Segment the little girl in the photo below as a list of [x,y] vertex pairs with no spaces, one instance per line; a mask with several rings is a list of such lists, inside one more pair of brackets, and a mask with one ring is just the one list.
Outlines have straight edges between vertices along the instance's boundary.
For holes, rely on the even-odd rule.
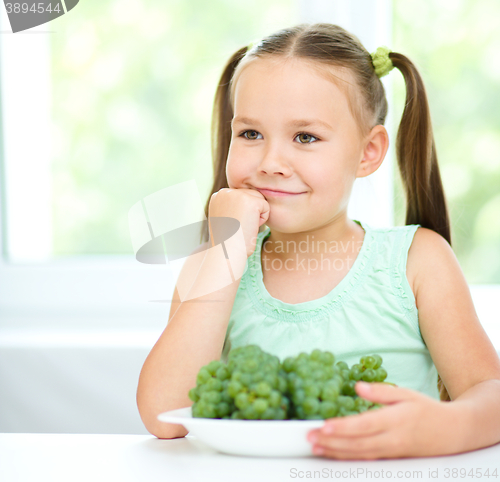
[[[215,359],[226,359],[230,348],[254,343],[281,359],[317,348],[330,351],[350,365],[358,362],[361,355],[380,353],[390,381],[397,385],[356,383],[357,395],[385,406],[353,416],[326,420],[323,427],[308,434],[314,453],[341,459],[368,459],[453,454],[491,445],[500,441],[500,360],[478,319],[464,275],[451,248],[450,225],[437,160],[426,93],[419,73],[409,58],[383,47],[371,56],[355,36],[332,24],[303,24],[274,33],[252,46],[241,48],[228,60],[216,91],[213,122],[215,179],[205,212],[209,221],[222,216],[239,220],[247,251],[240,258],[224,261],[224,266],[212,255],[214,242],[205,231],[204,258],[195,270],[199,286],[209,286],[211,280],[239,264],[246,268],[221,290],[182,303],[176,286],[168,324],[143,365],[136,399],[146,429],[159,438],[176,438],[188,434],[182,425],[160,423],[156,417],[161,412],[192,405],[187,392],[195,386],[198,369]],[[384,124],[388,106],[380,78],[396,67],[403,74],[407,90],[405,107],[397,135],[396,151],[407,200],[406,226],[391,228],[371,228],[367,223],[347,218],[348,203],[355,178],[368,176],[380,167],[390,144]],[[179,277],[187,276],[187,262]]]

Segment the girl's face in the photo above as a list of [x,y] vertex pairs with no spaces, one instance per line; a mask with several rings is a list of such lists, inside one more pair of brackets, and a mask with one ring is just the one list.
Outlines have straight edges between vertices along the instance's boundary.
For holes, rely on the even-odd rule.
[[[285,62],[266,59],[256,59],[243,69],[235,87],[231,142],[228,156],[226,172],[229,188],[268,189],[298,193],[292,196],[278,197],[262,192],[270,206],[270,216],[265,225],[284,233],[290,233],[306,231],[327,225],[345,216],[353,183],[360,169],[364,146],[344,93],[333,83],[320,75],[303,61],[294,58]],[[340,71],[334,70],[335,75],[342,76]]]

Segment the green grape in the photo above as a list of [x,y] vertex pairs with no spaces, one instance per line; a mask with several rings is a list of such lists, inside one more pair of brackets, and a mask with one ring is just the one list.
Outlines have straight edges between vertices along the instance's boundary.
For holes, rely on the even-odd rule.
[[318,413],[320,405],[320,403],[317,399],[317,398],[312,397],[308,397],[303,401],[302,406],[306,415],[313,415]]
[[283,364],[283,368],[287,373],[291,372],[293,368],[294,358],[292,357],[288,357],[284,360]]
[[375,358],[376,362],[374,367],[372,368],[376,369],[380,368],[383,362],[383,360],[381,356],[377,354],[374,354],[373,357]]
[[257,394],[261,397],[268,397],[271,393],[272,388],[271,387],[268,383],[264,382],[259,382],[261,383],[258,383],[255,390]]
[[339,391],[337,386],[331,385],[325,385],[322,390],[321,395],[322,400],[327,401],[333,402],[336,401],[339,395]]
[[258,367],[258,364],[256,360],[254,359],[250,359],[245,361],[242,367],[243,370],[248,373],[252,373],[256,371]]
[[217,378],[210,378],[206,383],[206,385],[210,391],[221,391],[222,389],[222,382]]
[[282,397],[280,392],[276,390],[272,390],[269,396],[269,406],[273,408],[277,408],[280,406]]
[[223,401],[219,403],[218,402],[216,409],[217,415],[219,418],[223,418],[227,416],[231,413],[231,408],[229,404]]
[[216,374],[215,374],[217,378],[218,379],[222,381],[228,379],[230,375],[229,371],[225,366],[221,366],[221,367],[217,369]]
[[303,352],[301,352],[297,357],[298,360],[300,361],[305,360],[303,361],[308,361],[309,359],[309,355],[307,353]]
[[327,379],[325,370],[321,368],[319,368],[315,370],[314,369],[313,378],[316,380],[323,380]]
[[316,384],[312,383],[310,383],[304,385],[304,392],[307,398],[308,397],[312,397],[316,398],[320,396],[321,392],[321,388]]
[[298,390],[297,390],[293,396],[292,400],[295,405],[301,405],[304,401],[306,397],[305,392],[304,390],[300,389]]
[[341,370],[341,375],[344,381],[345,379],[345,381],[349,380],[350,376],[350,371],[348,368],[346,369]]
[[222,362],[221,362],[218,360],[213,360],[215,361],[211,361],[206,367],[208,371],[211,375],[215,375],[218,369],[223,366]]
[[197,391],[196,387],[191,389],[190,388],[188,395],[191,401],[192,400],[193,402],[197,402],[200,398]]
[[248,394],[244,392],[240,392],[235,398],[235,404],[238,408],[242,410],[246,408],[250,405],[250,402]]
[[342,394],[348,396],[353,397],[357,396],[357,394],[354,387],[355,387],[355,380],[350,380],[346,382],[345,382],[342,387]]
[[263,380],[265,375],[264,374],[262,371],[256,371],[252,374],[251,378],[253,383],[255,383],[259,382]]
[[211,377],[211,373],[206,369],[208,368],[202,367],[199,371],[197,375],[197,382],[198,384],[202,384],[208,381]]
[[276,410],[275,408],[275,420],[283,420],[286,418],[286,414],[285,410],[281,408],[277,408]]
[[202,414],[198,403],[194,403],[192,407],[192,416],[196,418],[198,418],[202,417]]
[[202,394],[201,399],[202,400],[207,403],[215,405],[222,401],[222,398],[220,392],[214,391],[207,391]]
[[336,416],[338,412],[338,406],[335,402],[326,400],[326,401],[321,402],[320,410],[320,414],[323,419],[325,419],[332,418]]
[[253,405],[249,405],[242,411],[244,419],[253,420],[258,419],[259,417],[259,415],[255,409]]
[[233,369],[231,372],[231,376],[230,380],[233,381],[240,381],[243,374],[241,371],[239,371],[237,367],[233,367]]
[[350,372],[349,376],[351,380],[358,381],[362,378],[362,375],[363,373],[360,368],[360,365],[353,365],[350,370]]
[[305,419],[306,415],[302,406],[303,405],[296,405],[296,410],[297,418],[300,419]]
[[239,392],[243,391],[243,384],[236,380],[232,380],[228,386],[228,393],[232,398],[236,398]]
[[363,368],[367,367],[365,366],[366,360],[366,356],[364,356],[360,358],[360,363],[359,363]]
[[275,419],[276,413],[274,409],[275,408],[268,407],[261,415],[261,419],[264,420],[271,420]]
[[376,359],[372,356],[366,356],[364,365],[366,369],[372,369],[375,367],[376,363]]
[[336,365],[341,371],[344,370],[348,370],[349,368],[347,364],[343,361],[340,361],[336,363]]
[[203,417],[206,418],[217,418],[217,411],[215,405],[211,404],[206,404],[204,409],[203,412]]
[[287,388],[287,381],[286,376],[278,376],[278,382],[277,387],[274,388],[278,389],[281,393],[285,393]]
[[323,420],[323,418],[322,416],[318,414],[313,414],[315,415],[306,415],[305,419],[308,420]]
[[227,403],[229,404],[233,403],[234,400],[233,399],[229,394],[227,390],[225,390],[221,392],[221,397],[222,401]]
[[387,378],[387,374],[386,370],[382,367],[380,367],[376,369],[376,373],[375,380],[377,382],[382,382]]
[[242,373],[239,380],[242,384],[248,387],[252,382],[252,378],[250,374],[246,373]]
[[268,401],[266,399],[262,398],[258,398],[254,400],[253,405],[254,410],[255,408],[256,413],[261,414],[266,411],[269,407]]
[[350,410],[354,409],[354,401],[352,397],[340,395],[337,400],[338,405],[340,411],[340,407],[346,410]]
[[317,349],[315,349],[311,352],[310,357],[310,359],[313,360],[320,360],[322,355],[322,354],[321,350]]
[[327,366],[333,365],[335,359],[334,355],[330,352],[326,351],[327,352],[323,352],[321,358],[322,363]]
[[367,368],[363,373],[362,380],[368,382],[372,382],[375,380],[376,376],[376,371],[371,368]]

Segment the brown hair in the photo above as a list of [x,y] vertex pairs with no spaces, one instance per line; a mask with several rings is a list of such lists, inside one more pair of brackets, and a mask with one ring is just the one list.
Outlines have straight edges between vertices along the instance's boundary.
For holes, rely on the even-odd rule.
[[[361,132],[366,134],[376,125],[384,125],[388,107],[383,85],[375,73],[370,54],[356,37],[337,25],[325,23],[308,24],[304,23],[291,28],[286,28],[264,38],[250,50],[245,46],[234,53],[225,66],[215,95],[212,122],[212,147],[214,182],[205,207],[205,214],[208,220],[210,198],[212,194],[228,186],[226,175],[226,164],[231,138],[231,121],[233,117],[233,98],[236,81],[246,64],[257,58],[275,58],[279,60],[299,59],[307,62],[347,92],[351,111]],[[448,211],[438,165],[427,97],[422,79],[415,66],[407,57],[392,51],[389,56],[393,64],[404,76],[406,87],[406,101],[396,139],[396,154],[406,198],[406,225],[419,224],[440,234],[451,246],[451,237]],[[438,386],[441,400],[448,401],[450,397],[439,375]],[[327,67],[335,67],[337,72],[346,72],[354,82],[333,76]],[[209,238],[208,227],[201,235],[206,242]]]

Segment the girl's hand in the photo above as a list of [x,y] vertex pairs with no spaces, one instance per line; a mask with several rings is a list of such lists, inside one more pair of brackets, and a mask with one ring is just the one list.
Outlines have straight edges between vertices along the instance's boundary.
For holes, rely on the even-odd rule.
[[358,395],[371,401],[385,405],[384,407],[364,412],[357,415],[327,419],[323,428],[308,432],[308,440],[313,443],[313,453],[335,459],[371,459],[428,456],[456,453],[456,448],[460,442],[459,431],[461,421],[454,413],[453,402],[441,402],[416,391],[386,384],[357,382],[356,389]]
[[255,251],[257,237],[260,226],[268,220],[270,212],[270,208],[269,204],[265,198],[259,191],[245,188],[240,189],[222,188],[218,192],[213,194],[210,200],[209,207],[209,217],[230,217],[236,219],[240,222],[244,237],[246,246],[247,258]]

